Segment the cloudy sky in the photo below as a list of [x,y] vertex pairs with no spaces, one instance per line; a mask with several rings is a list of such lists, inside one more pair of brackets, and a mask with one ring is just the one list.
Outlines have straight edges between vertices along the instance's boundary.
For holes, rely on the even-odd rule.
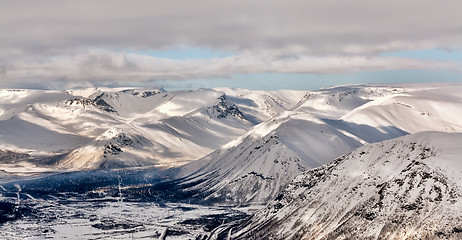
[[0,88],[29,88],[58,89],[93,86],[129,86],[162,87],[173,89],[225,86],[258,89],[315,89],[332,85],[358,83],[437,82],[443,81],[462,82],[462,1],[406,0],[372,1],[368,0],[322,1],[299,0],[285,1],[236,0],[228,1],[213,0],[101,1],[12,1],[0,1]]

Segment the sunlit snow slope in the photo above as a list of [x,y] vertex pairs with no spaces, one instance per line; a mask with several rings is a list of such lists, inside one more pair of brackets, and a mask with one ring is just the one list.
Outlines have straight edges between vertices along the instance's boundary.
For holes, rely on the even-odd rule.
[[234,237],[241,239],[252,237],[258,239],[462,239],[462,147],[462,133],[423,132],[361,147],[329,164],[306,172],[300,175],[273,201],[244,224],[240,231],[235,231]]

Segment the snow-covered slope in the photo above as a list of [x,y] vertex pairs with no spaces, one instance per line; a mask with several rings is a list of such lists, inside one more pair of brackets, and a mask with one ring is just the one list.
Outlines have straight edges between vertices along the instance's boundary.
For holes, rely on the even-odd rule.
[[[253,128],[245,134],[204,158],[186,165],[173,172],[173,176],[183,179],[189,185],[194,182],[199,183],[189,188],[202,194],[206,199],[240,203],[258,202],[263,204],[276,196],[278,191],[304,170],[318,167],[363,145],[399,137],[414,132],[433,130],[459,131],[457,126],[462,123],[462,118],[453,117],[442,123],[445,112],[452,112],[461,116],[462,102],[458,93],[462,92],[462,85],[442,84],[437,87],[425,85],[389,86],[344,86],[325,89],[307,94],[291,109]],[[395,102],[397,98],[409,103],[419,104],[421,111],[434,112],[441,114],[434,117],[421,118],[416,121],[415,116],[399,108],[389,108],[389,104],[382,104],[388,101]],[[395,119],[385,123],[370,117],[364,110],[368,110],[372,105],[377,113],[383,114],[385,119]],[[433,98],[425,99],[429,88],[433,90]],[[363,114],[354,121],[349,120],[356,112]],[[443,106],[435,99],[445,99]],[[413,129],[403,127],[411,124]]]
[[394,126],[407,132],[412,133],[423,131],[431,131],[462,132],[462,88],[461,84],[422,84],[406,86],[400,94],[392,95],[367,103],[343,116],[341,120],[357,124],[363,124],[375,127]]
[[87,136],[76,133],[75,129],[63,126],[59,118],[54,117],[60,115],[71,120],[73,116],[65,116],[73,110],[55,107],[57,103],[64,102],[73,97],[64,92],[56,91],[22,90],[0,90],[0,148],[15,151],[17,150],[25,152],[56,152],[67,151],[80,145],[90,140]]
[[281,115],[254,128],[246,134],[204,158],[186,165],[173,172],[178,177],[185,177],[185,183],[200,182],[189,190],[199,191],[206,199],[232,202],[233,203],[265,202],[275,197],[281,189],[295,177],[307,169],[319,166],[342,154],[346,153],[362,145],[359,142],[342,134],[330,126],[306,114]]
[[252,237],[259,239],[458,239],[462,238],[462,147],[462,133],[423,132],[362,147],[338,159],[330,164],[305,172],[299,176],[267,207],[256,213],[243,227],[239,232],[235,232],[235,237],[245,239]]
[[367,103],[402,94],[402,92],[406,92],[408,90],[403,87],[372,85],[348,85],[346,86],[339,86],[322,89],[317,91],[308,93],[299,104],[292,109],[297,111],[308,112],[320,118],[338,119],[355,109]]
[[[27,162],[38,164],[45,162],[43,158],[53,158],[56,164],[49,167],[78,169],[85,168],[154,165],[160,167],[168,167],[181,165],[204,156],[242,134],[255,125],[255,119],[266,120],[264,116],[271,116],[296,104],[298,100],[285,98],[278,93],[259,91],[250,95],[256,99],[234,97],[228,97],[224,92],[211,89],[200,89],[188,91],[167,92],[162,89],[152,90],[117,88],[87,88],[64,91],[22,90],[0,90],[0,149],[13,153],[30,155]],[[105,154],[106,145],[118,139],[119,135],[114,135],[112,140],[102,144],[101,139],[106,139],[109,132],[123,132],[129,139],[143,137],[143,146],[125,146],[121,149],[124,153],[109,155]],[[262,103],[258,99],[270,96],[277,102],[285,102],[285,108],[275,105],[268,108],[268,114],[260,112]],[[239,107],[248,100],[256,103],[241,111]],[[250,91],[227,89],[235,94],[240,91],[248,92]],[[113,164],[108,164],[109,156]],[[296,96],[299,91],[292,91]]]

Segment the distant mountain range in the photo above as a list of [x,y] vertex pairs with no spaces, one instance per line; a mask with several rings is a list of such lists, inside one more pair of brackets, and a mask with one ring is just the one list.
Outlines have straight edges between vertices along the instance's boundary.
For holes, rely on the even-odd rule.
[[1,159],[15,159],[14,162],[4,162],[3,166],[11,171],[31,171],[49,169],[77,170],[86,169],[154,166],[165,168],[184,164],[202,157],[243,134],[255,125],[277,115],[295,105],[306,92],[290,91],[270,92],[226,89],[222,91],[210,89],[201,89],[189,91],[166,92],[162,89],[151,90],[91,88],[64,91],[20,90],[0,90],[0,133]]

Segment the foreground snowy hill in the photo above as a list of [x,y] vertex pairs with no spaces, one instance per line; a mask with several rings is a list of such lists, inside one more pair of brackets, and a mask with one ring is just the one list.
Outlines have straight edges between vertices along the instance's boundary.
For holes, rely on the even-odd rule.
[[359,148],[329,164],[306,172],[297,177],[280,195],[264,209],[255,214],[233,237],[242,239],[254,238],[262,239],[462,239],[462,180],[461,176],[462,170],[462,133],[423,132]]
[[462,116],[462,86],[455,84],[442,84],[434,86],[430,84],[418,84],[420,85],[382,86],[344,86],[325,89],[307,94],[292,109],[256,126],[242,136],[200,160],[186,165],[175,171],[172,175],[183,179],[187,185],[192,185],[189,190],[199,192],[205,199],[223,201],[233,203],[264,203],[277,196],[278,192],[294,178],[305,170],[321,166],[340,156],[349,152],[360,146],[422,131],[435,131],[462,132],[462,119],[454,116]]
[[[0,90],[0,156],[3,161],[2,169],[16,169],[15,171],[33,170],[37,165],[51,169],[78,169],[111,168],[154,165],[160,167],[169,167],[181,165],[204,156],[244,133],[254,125],[295,105],[305,92],[294,91],[280,92],[260,92],[250,93],[246,90],[227,90],[237,95],[229,97],[222,91],[210,89],[201,89],[189,91],[166,92],[162,89],[147,90],[116,88],[89,88],[65,91],[21,90]],[[238,107],[251,102],[243,111]],[[247,94],[237,94],[243,91]]]

